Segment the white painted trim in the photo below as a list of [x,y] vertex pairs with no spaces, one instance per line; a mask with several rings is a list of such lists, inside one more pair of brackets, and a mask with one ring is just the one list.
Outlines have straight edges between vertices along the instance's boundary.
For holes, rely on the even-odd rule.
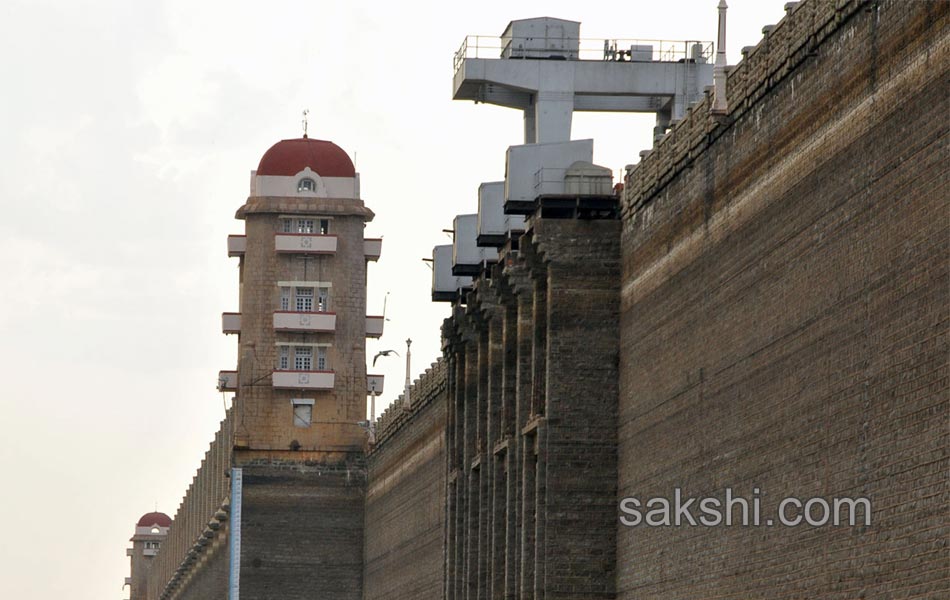
[[298,342],[283,342],[279,341],[275,342],[275,346],[280,347],[282,346],[291,347],[295,346],[300,347],[330,348],[333,345],[329,343],[320,343]]
[[316,404],[314,399],[305,399],[295,398],[290,400],[293,405],[312,405]]

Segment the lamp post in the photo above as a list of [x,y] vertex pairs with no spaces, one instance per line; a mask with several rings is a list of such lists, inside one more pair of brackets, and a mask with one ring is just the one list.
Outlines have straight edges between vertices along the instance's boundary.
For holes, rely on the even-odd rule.
[[726,11],[728,7],[725,0],[720,0],[718,7],[718,33],[716,57],[713,71],[714,87],[714,96],[712,110],[713,114],[726,114],[728,106],[726,94]]

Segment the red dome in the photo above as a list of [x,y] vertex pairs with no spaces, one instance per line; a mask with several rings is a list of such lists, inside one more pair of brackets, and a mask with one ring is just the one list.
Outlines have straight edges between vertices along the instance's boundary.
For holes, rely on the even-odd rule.
[[154,526],[165,527],[170,527],[172,523],[172,519],[164,513],[158,512],[151,512],[142,516],[137,523],[136,526],[141,527],[150,527]]
[[272,146],[262,157],[257,170],[258,176],[293,176],[308,167],[322,177],[355,177],[355,168],[348,154],[333,142],[308,138],[283,140]]

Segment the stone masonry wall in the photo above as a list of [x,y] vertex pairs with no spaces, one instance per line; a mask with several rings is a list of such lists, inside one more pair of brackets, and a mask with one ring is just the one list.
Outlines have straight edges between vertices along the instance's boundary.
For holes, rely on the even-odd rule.
[[240,579],[242,600],[310,600],[314,598],[330,598],[341,600],[362,600],[363,509],[366,479],[365,465],[360,460],[352,459],[346,462],[316,463],[269,461],[243,465],[243,493]]
[[619,437],[619,496],[671,498],[678,487],[685,497],[723,497],[725,487],[751,499],[758,488],[763,519],[773,517],[780,498],[868,497],[873,505],[871,526],[618,527],[618,598],[935,598],[950,595],[948,447],[948,310],[950,306],[947,161],[950,63],[950,3],[939,1],[810,0],[796,5],[729,76],[729,115],[714,118],[703,101],[633,172],[626,182],[623,240]]
[[411,408],[406,409],[403,395],[383,414],[378,423],[377,443],[368,456],[369,484],[366,497],[364,558],[364,599],[409,600],[443,598],[445,491],[445,448],[446,372],[445,363],[439,360],[415,382],[410,391]]

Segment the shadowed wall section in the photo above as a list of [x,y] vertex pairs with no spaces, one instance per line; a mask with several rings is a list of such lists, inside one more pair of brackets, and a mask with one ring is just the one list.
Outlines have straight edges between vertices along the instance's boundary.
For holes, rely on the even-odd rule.
[[443,598],[445,487],[445,446],[446,366],[441,360],[420,376],[409,392],[411,405],[407,407],[403,395],[379,418],[377,433],[377,443],[368,456],[369,485],[366,493],[364,585],[366,599],[408,600]]
[[618,598],[771,598],[937,597],[948,585],[948,385],[947,184],[949,3],[816,1],[798,3],[729,76],[729,115],[713,118],[704,101],[627,177],[624,212],[619,454],[619,495],[671,498],[678,486],[685,496],[722,496],[726,486],[747,497],[761,490],[763,518],[773,516],[782,497],[868,497],[873,504],[872,527],[620,527],[618,537]]

